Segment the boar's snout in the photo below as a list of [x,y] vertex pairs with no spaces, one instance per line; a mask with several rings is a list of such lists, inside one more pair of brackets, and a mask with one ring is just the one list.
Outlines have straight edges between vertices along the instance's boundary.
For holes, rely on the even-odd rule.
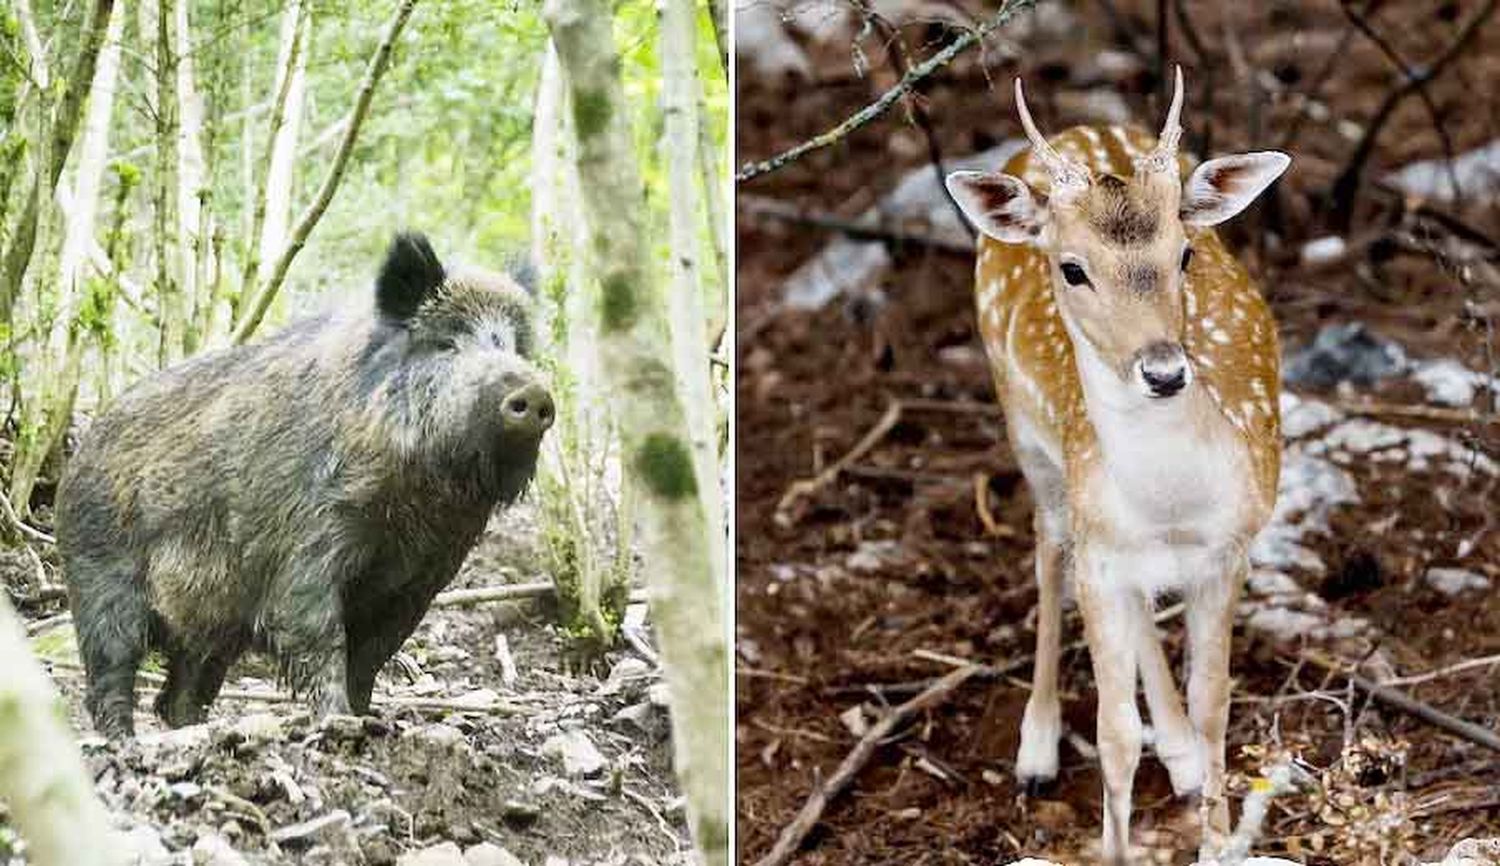
[[539,437],[549,429],[555,419],[555,408],[552,396],[545,388],[537,384],[529,384],[511,392],[505,397],[502,406],[505,429],[518,434]]

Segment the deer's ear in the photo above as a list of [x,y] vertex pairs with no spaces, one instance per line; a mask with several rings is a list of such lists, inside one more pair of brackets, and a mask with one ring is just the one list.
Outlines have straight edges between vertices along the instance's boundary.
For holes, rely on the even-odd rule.
[[1199,165],[1186,182],[1181,199],[1180,216],[1183,224],[1204,227],[1216,225],[1238,214],[1286,170],[1290,162],[1289,155],[1276,151],[1268,151],[1232,155],[1210,160]]
[[1014,244],[1034,243],[1040,235],[1048,216],[1045,200],[1041,199],[1021,180],[1011,175],[970,171],[956,171],[946,178],[947,188],[970,221],[984,234],[1001,241]]

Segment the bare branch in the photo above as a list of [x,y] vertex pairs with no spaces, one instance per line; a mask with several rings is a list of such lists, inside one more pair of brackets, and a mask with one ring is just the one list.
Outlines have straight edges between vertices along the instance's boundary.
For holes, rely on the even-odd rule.
[[1007,23],[1019,12],[1035,5],[1036,0],[1006,0],[994,16],[974,30],[967,31],[925,61],[908,71],[895,86],[884,93],[874,102],[849,117],[831,129],[764,161],[745,165],[736,176],[736,182],[742,183],[781,168],[813,151],[827,147],[841,140],[856,130],[881,116],[917,84],[948,64],[959,54],[981,41],[992,32]]
[[388,66],[393,46],[415,7],[417,0],[402,0],[369,64],[357,95],[350,122],[335,156],[334,163],[313,201],[298,219],[286,248],[275,263],[267,280],[252,300],[244,318],[235,331],[233,340],[237,344],[243,343],[253,334],[265,315],[283,282],[292,262],[329,205],[345,171],[356,140],[368,113],[375,89]]

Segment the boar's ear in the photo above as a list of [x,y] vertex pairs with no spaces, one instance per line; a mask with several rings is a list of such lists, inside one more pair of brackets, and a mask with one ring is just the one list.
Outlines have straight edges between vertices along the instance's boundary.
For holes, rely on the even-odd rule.
[[404,319],[413,315],[428,293],[441,284],[445,278],[445,271],[424,234],[403,231],[393,239],[376,282],[376,299],[379,312],[386,317]]

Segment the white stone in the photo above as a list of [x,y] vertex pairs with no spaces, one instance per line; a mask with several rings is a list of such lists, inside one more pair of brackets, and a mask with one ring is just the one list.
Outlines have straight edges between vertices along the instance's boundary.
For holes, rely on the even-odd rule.
[[464,852],[463,859],[467,866],[524,866],[524,862],[507,850],[492,843],[485,842],[471,847]]
[[1429,568],[1424,577],[1426,583],[1446,596],[1453,597],[1469,591],[1487,591],[1492,585],[1488,577],[1473,571],[1457,568],[1440,567],[1438,568]]
[[400,856],[397,861],[397,866],[468,866],[466,859],[461,849],[454,843],[449,841],[416,851],[408,852]]
[[1318,616],[1281,607],[1263,607],[1251,614],[1247,623],[1250,629],[1261,632],[1276,640],[1287,642],[1295,642],[1305,637],[1317,637],[1324,633],[1324,620]]
[[1485,384],[1487,377],[1466,367],[1453,359],[1440,359],[1433,361],[1424,361],[1417,364],[1412,373],[1413,379],[1423,386],[1429,402],[1458,407],[1466,407],[1472,404],[1478,390]]
[[1287,439],[1298,439],[1314,431],[1332,424],[1344,418],[1342,413],[1324,401],[1301,397],[1288,391],[1282,391],[1280,397],[1281,426],[1283,437]]
[[584,732],[575,730],[552,736],[544,742],[542,749],[544,755],[562,760],[565,774],[571,776],[591,776],[601,771],[607,765],[607,761],[590,739]]
[[233,848],[229,842],[216,833],[207,832],[197,838],[192,848],[192,862],[197,866],[248,866],[248,860]]
[[1347,248],[1344,238],[1337,236],[1326,236],[1307,242],[1301,250],[1301,258],[1304,264],[1314,265],[1323,263],[1337,259],[1343,256]]

